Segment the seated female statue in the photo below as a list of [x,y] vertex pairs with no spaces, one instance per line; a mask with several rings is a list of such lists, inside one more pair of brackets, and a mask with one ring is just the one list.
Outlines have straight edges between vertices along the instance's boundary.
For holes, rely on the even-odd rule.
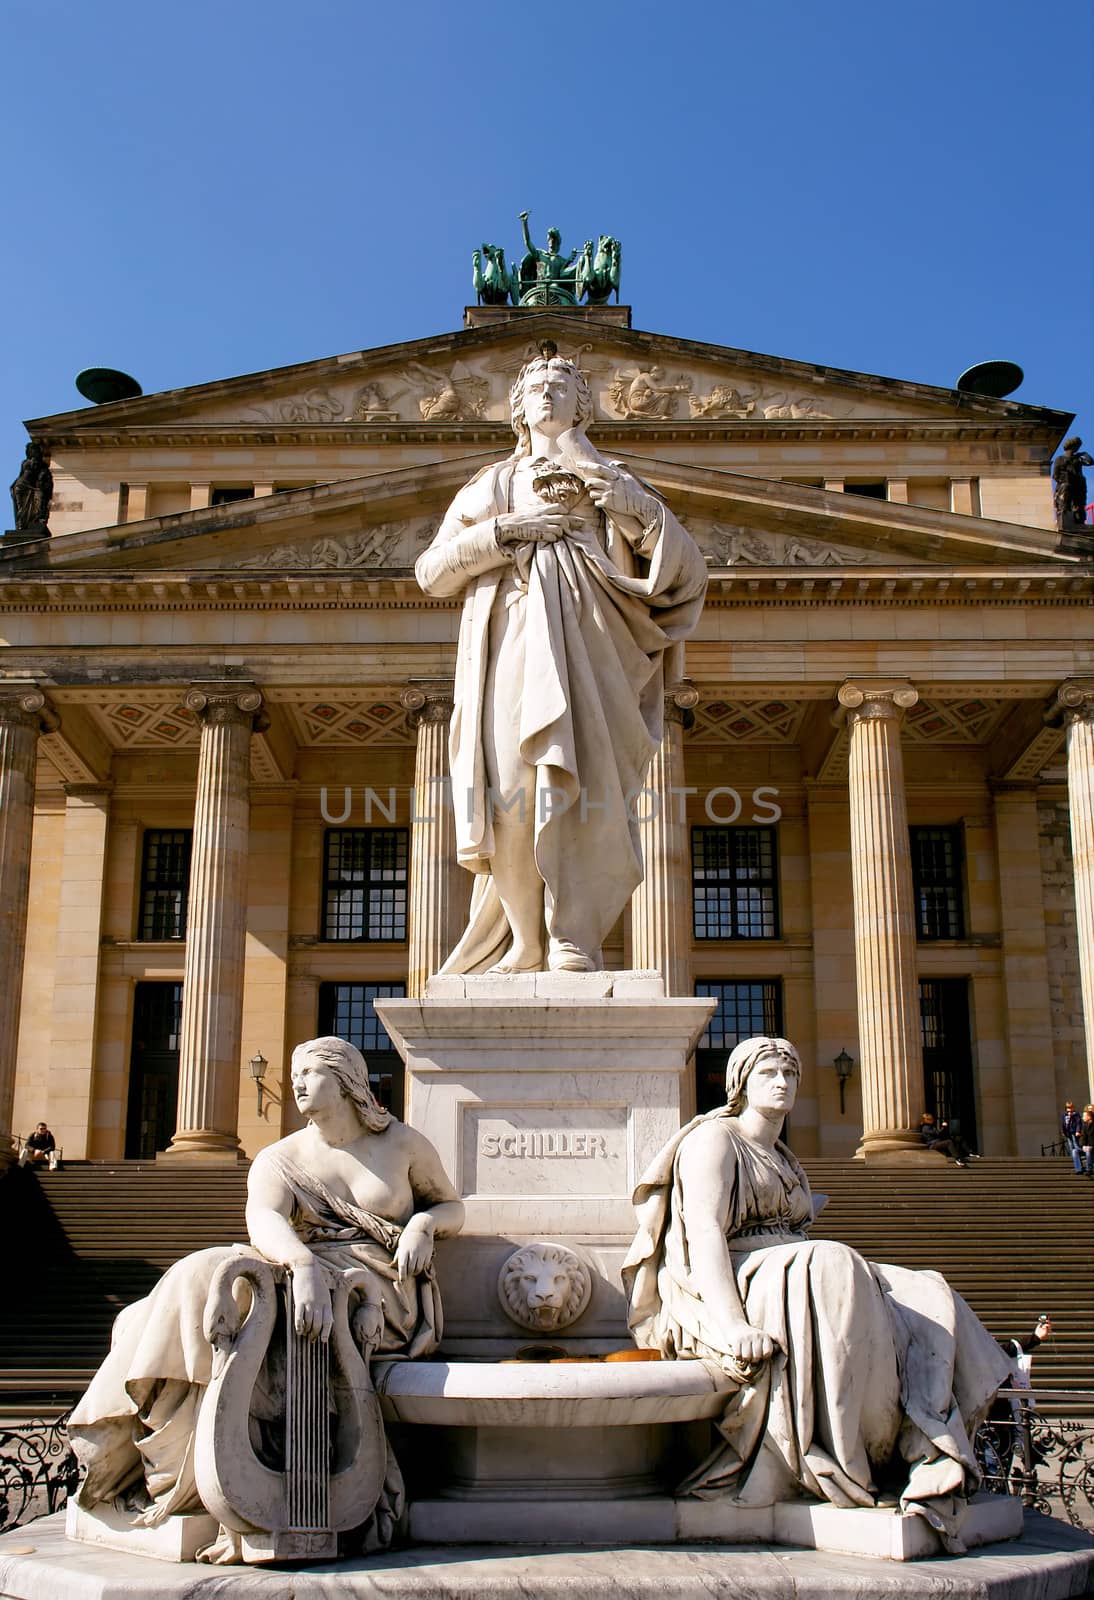
[[[329,1340],[332,1326],[331,1269],[363,1269],[377,1281],[377,1319],[369,1330],[366,1354],[424,1356],[436,1349],[441,1336],[441,1309],[432,1264],[434,1239],[460,1231],[464,1210],[430,1141],[383,1110],[370,1091],[367,1065],[355,1046],[329,1036],[298,1045],[291,1059],[293,1096],[308,1125],[258,1153],[248,1174],[247,1229],[255,1253],[291,1274],[294,1327],[305,1339]],[[156,1526],[170,1515],[204,1510],[195,1478],[193,1445],[199,1409],[214,1372],[214,1351],[201,1328],[214,1275],[233,1253],[231,1247],[203,1250],[174,1263],[147,1298],[122,1310],[115,1323],[111,1350],[68,1422],[73,1447],[86,1473],[77,1497],[86,1508],[123,1496],[145,1525]],[[377,1508],[375,1543],[383,1543],[399,1513],[403,1486],[390,1450],[384,1494]],[[273,1366],[254,1394],[253,1423],[278,1422],[279,1373]],[[203,1559],[239,1559],[226,1544]]]
[[781,1038],[758,1037],[739,1043],[728,1060],[725,1107],[693,1120],[661,1150],[634,1195],[640,1226],[622,1272],[630,1295],[630,1327],[637,1343],[669,1357],[696,1357],[716,1364],[737,1383],[719,1425],[724,1442],[680,1489],[703,1498],[726,1494],[745,1504],[764,1505],[805,1496],[848,1508],[898,1500],[904,1510],[925,1515],[949,1548],[958,1548],[957,1521],[962,1499],[979,1481],[970,1439],[1009,1370],[996,1344],[964,1301],[937,1274],[869,1263],[843,1243],[807,1239],[814,1212],[806,1175],[778,1134],[797,1094],[802,1066],[793,1045]]

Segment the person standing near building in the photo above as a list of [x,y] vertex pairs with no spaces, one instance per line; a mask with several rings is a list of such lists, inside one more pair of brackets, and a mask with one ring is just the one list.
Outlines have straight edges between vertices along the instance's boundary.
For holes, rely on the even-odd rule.
[[1081,1164],[1076,1167],[1077,1171],[1084,1173],[1088,1177],[1094,1176],[1094,1105],[1087,1105],[1081,1115],[1078,1137],[1078,1154]]
[[1082,1174],[1082,1159],[1079,1138],[1081,1118],[1073,1100],[1065,1100],[1065,1106],[1060,1119],[1061,1132],[1068,1152],[1072,1157],[1075,1173]]

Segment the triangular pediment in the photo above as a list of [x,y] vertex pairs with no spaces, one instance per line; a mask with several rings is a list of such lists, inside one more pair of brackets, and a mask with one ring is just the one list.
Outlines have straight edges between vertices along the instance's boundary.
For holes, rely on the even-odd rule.
[[734,423],[756,429],[889,419],[956,421],[991,418],[1040,422],[1062,430],[1067,415],[1013,402],[588,321],[567,320],[565,313],[522,312],[497,323],[50,416],[28,424],[37,438],[56,439],[174,427],[302,432],[396,425],[508,425],[508,391],[519,367],[548,338],[584,368],[593,392],[595,422],[605,428]]
[[[20,549],[0,550],[0,572],[27,569],[103,573],[340,572],[362,576],[408,572],[432,537],[455,491],[486,463],[500,459],[499,452],[487,452],[139,522],[70,534]],[[989,566],[1074,565],[1076,558],[1057,554],[1053,532],[843,494],[620,452],[632,469],[661,492],[699,544],[712,571],[746,567]]]

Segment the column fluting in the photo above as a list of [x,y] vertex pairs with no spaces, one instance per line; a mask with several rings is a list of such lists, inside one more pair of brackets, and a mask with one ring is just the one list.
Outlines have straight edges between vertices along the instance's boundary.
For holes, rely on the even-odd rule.
[[408,913],[408,957],[407,994],[413,998],[424,994],[427,980],[439,970],[459,935],[453,930],[454,909],[453,874],[457,869],[453,803],[449,782],[448,735],[453,708],[452,686],[411,685],[401,693],[401,702],[407,709],[407,721],[416,734],[415,769],[412,807]]
[[167,1156],[239,1157],[238,1116],[246,923],[250,740],[262,699],[257,689],[235,685],[222,688],[194,687],[183,701],[200,719],[201,735],[188,910],[182,1010],[177,1125]]
[[700,696],[690,684],[682,683],[666,691],[662,742],[652,758],[643,794],[638,799],[645,876],[631,899],[631,958],[635,969],[657,971],[663,976],[667,996],[690,995],[691,880],[685,796],[683,735]]

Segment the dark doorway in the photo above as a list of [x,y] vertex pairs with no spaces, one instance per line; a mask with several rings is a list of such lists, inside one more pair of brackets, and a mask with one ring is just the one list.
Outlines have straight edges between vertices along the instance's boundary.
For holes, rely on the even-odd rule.
[[921,979],[919,984],[924,1075],[924,1109],[933,1113],[938,1122],[956,1123],[962,1136],[973,1150],[978,1149],[974,1081],[971,1045],[967,978],[952,979]]
[[143,982],[136,984],[125,1147],[125,1159],[153,1159],[157,1152],[166,1149],[175,1131],[178,1090],[182,987],[181,983]]

